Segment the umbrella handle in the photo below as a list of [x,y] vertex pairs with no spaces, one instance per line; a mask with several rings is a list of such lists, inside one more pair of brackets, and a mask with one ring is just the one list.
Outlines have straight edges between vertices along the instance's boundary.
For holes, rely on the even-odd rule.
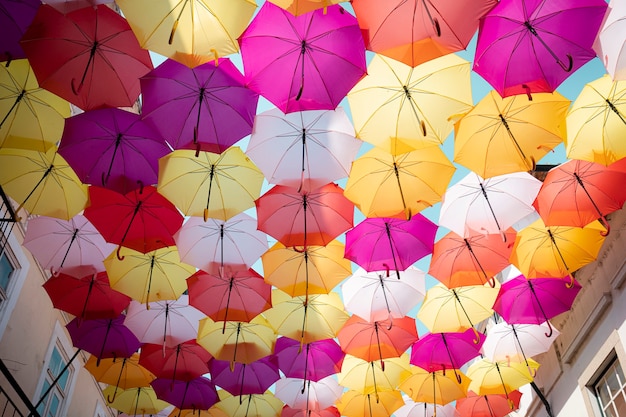
[[427,132],[425,123],[422,119],[420,122],[420,124],[423,136],[427,136]]
[[441,30],[440,25],[437,18],[433,18],[433,25],[437,35],[437,37],[441,37]]
[[531,91],[530,87],[526,84],[522,84],[521,87],[525,89],[527,97],[528,97],[528,101],[533,101],[532,94],[531,96]]
[[565,72],[569,72],[572,70],[573,66],[573,59],[571,55],[569,54],[567,54],[568,61],[568,65],[567,66],[559,59],[557,62]]
[[125,258],[125,256],[122,256],[120,252],[122,246],[120,245],[118,245],[118,247],[116,251],[116,256],[119,261],[123,261]]
[[474,333],[475,337],[475,339],[473,339],[474,344],[479,344],[480,342],[480,335],[478,331],[473,327],[471,327]]
[[[174,36],[175,33],[179,23],[179,22],[178,18],[174,23],[168,40],[168,44],[171,45],[172,45]],[[182,11],[181,12],[182,14]]]
[[76,87],[75,82],[76,81],[75,78],[72,78],[71,81],[71,89],[73,93],[73,94],[78,96],[81,92],[83,87],[83,83],[79,84],[78,87]]
[[12,54],[8,51],[5,51],[4,53],[7,57],[8,59],[5,65],[5,68],[8,68],[13,59],[13,58]]
[[598,220],[606,230],[605,232],[600,232],[600,235],[604,237],[608,236],[611,228],[609,223],[606,219],[605,216],[601,216]]
[[544,333],[547,338],[551,337],[553,333],[553,329],[549,321],[547,320],[546,319],[546,323],[549,329],[549,331],[548,333]]

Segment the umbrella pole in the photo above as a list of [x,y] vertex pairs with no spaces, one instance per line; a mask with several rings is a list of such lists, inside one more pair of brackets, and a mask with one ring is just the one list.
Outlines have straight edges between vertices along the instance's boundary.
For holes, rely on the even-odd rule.
[[52,274],[56,276],[58,275],[58,273],[63,266],[65,262],[70,250],[72,245],[76,239],[79,231],[79,229],[74,229],[72,236],[65,253],[60,265],[59,266],[59,270],[55,275],[55,272],[51,270]]
[[[201,87],[199,91],[199,98],[196,125],[194,128],[193,135],[193,143],[197,145],[198,143],[198,134],[200,122],[202,106],[204,102],[205,91],[205,87]],[[197,150],[199,150],[199,146],[198,145]]]
[[[391,311],[384,283],[384,279],[382,275],[380,274],[378,275],[385,301],[388,313],[391,322]],[[390,327],[388,328],[390,331],[392,323],[390,323]]]
[[[138,213],[143,201],[138,201],[132,215],[130,219],[127,227],[123,235],[116,252],[118,260],[123,260],[125,256],[121,256],[120,253],[121,248],[130,230],[133,223],[134,219]],[[142,192],[141,190],[140,193]]]
[[479,184],[483,195],[487,203],[493,218],[500,233],[503,241],[505,242],[507,241],[506,236],[499,223],[494,210],[489,200],[487,192],[482,182],[479,183]]
[[549,328],[549,333],[545,333],[545,337],[550,337],[553,333],[553,329],[543,308],[536,293],[533,285],[531,281],[529,279],[528,281],[529,287],[531,291],[531,293],[534,297],[541,312],[545,320],[545,321]]
[[568,65],[565,64],[545,42],[539,35],[536,30],[529,21],[525,21],[524,25],[529,31],[545,48],[561,67],[565,72],[571,72],[573,65],[573,57],[569,54],[566,55],[568,59]]
[[185,387],[185,388],[182,399],[180,405],[178,417],[180,417],[181,412],[184,407],[184,403],[187,394],[190,381],[187,381]]
[[[307,240],[308,231],[307,230],[307,213],[308,201],[307,196],[305,193],[302,197],[303,204],[304,222],[304,242],[305,261],[308,261],[308,257],[306,255],[308,247]],[[305,303],[308,303],[309,297],[308,278],[308,267],[306,273],[305,298]],[[306,318],[306,308],[305,310],[305,320]],[[303,328],[303,334],[304,332],[304,326]]]
[[484,398],[487,405],[487,407],[491,416],[492,417],[496,417],[496,415],[493,410],[486,394],[482,397]]
[[234,349],[233,358],[230,364],[230,371],[233,372],[234,370],[234,365],[236,361],[238,342],[239,337],[241,330],[241,322],[239,322],[237,326],[236,337]]
[[299,101],[302,95],[304,86],[305,74],[305,55],[307,51],[307,45],[306,40],[302,40],[301,43],[301,48],[300,52],[299,61],[301,64],[301,84],[298,92],[296,97],[295,98],[296,101]]
[[249,394],[248,399],[248,403],[246,409],[245,416],[243,417],[248,417],[248,415],[252,398],[252,394]]
[[300,192],[301,191],[304,184],[305,169],[306,151],[306,130],[304,127],[302,130],[302,149],[301,170],[301,177],[300,184],[298,188],[298,192]]
[[574,172],[573,175],[580,186],[583,190],[596,211],[599,216],[600,220],[602,224],[607,230],[602,236],[607,236],[610,231],[610,225],[605,216],[601,211],[591,196],[584,183],[578,174],[578,173]]
[[369,392],[367,395],[369,410],[369,417],[373,417],[372,407],[371,402],[371,398]]
[[151,284],[155,262],[155,255],[153,254],[151,258],[151,262],[149,272],[146,297],[146,309],[148,310],[150,309],[149,302],[151,288]]
[[223,322],[222,335],[223,333],[224,335],[226,326],[227,318],[229,307],[234,281],[234,277],[233,275],[230,279],[228,293]]
[[209,177],[209,184],[207,200],[206,207],[203,213],[203,217],[205,222],[208,220],[209,216],[209,208],[211,195],[213,179],[215,174],[215,164],[212,164],[210,168]]
[[124,369],[125,364],[128,358],[124,358],[121,367],[115,387],[112,399],[107,394],[107,400],[110,404],[111,403],[115,400],[116,396]]
[[220,224],[220,272],[223,272],[224,264],[224,223]]
[[[374,362],[370,362],[372,372],[374,387],[375,395],[377,404],[380,401],[378,392],[377,388],[376,375],[375,371]],[[382,365],[382,360],[381,363]]]
[[[99,46],[98,42],[94,40],[94,42],[90,50],[90,54],[78,87],[76,87],[75,82],[75,78],[72,78],[71,83],[71,88],[74,95],[79,95],[83,87],[86,76],[90,67],[93,62],[94,58]],[[96,17],[96,29],[98,21]]]
[[[529,170],[534,170],[535,166],[535,162],[531,156],[530,161],[532,165],[528,166],[528,159],[512,132],[508,123],[504,116],[500,112],[499,117],[502,123],[506,129],[509,136],[514,144],[516,149],[519,153],[521,157],[526,164]],[[530,91],[526,94],[530,97]]]
[[[26,95],[27,91],[23,89],[20,93],[16,98],[14,102],[0,123],[0,128],[2,127],[5,122],[19,103],[24,97]],[[8,64],[7,62],[7,66],[8,68]]]
[[163,346],[164,349],[166,344],[167,338],[167,328],[169,312],[169,303],[166,301],[165,313],[164,326]]
[[427,4],[426,0],[422,0],[423,5],[429,19],[435,30],[436,31],[437,37],[441,37],[441,30],[440,25],[437,19],[432,16],[428,7]]
[[109,334],[112,324],[113,319],[109,319],[109,320],[105,334],[102,344],[100,352],[97,358],[96,365],[97,366],[99,366],[101,360],[104,353],[105,344]]
[[300,346],[298,352],[299,354],[302,350],[302,348],[304,343],[305,333],[306,323],[308,308],[308,300],[304,300],[306,301],[303,303],[304,309],[303,320],[301,334],[300,342]]
[[548,227],[547,231],[551,241],[559,256],[564,266],[570,277],[570,281],[567,285],[566,283],[567,288],[572,288],[574,282],[573,276],[572,278],[571,273],[562,253],[557,244],[554,235],[550,229]]
[[374,326],[377,343],[378,350],[381,367],[381,368],[384,373],[384,364],[382,352],[380,342],[378,326],[378,322],[374,322]]
[[240,406],[243,402],[243,400],[242,398],[244,385],[245,375],[246,366],[245,362],[242,366],[241,381],[239,393],[239,400]]
[[[80,347],[70,359],[55,379],[50,385],[40,398],[37,403],[33,406],[33,410],[37,408],[44,400],[47,396],[52,390],[64,374],[81,351]],[[33,415],[32,412],[29,416]]]
[[524,352],[516,330],[513,323],[512,325],[511,323],[511,328],[513,332],[515,339],[516,340],[521,352],[525,362],[526,366],[529,371],[529,374],[533,379],[537,373],[532,371],[529,364],[526,356]]
[[412,216],[411,212],[407,207],[403,191],[401,184],[399,173],[399,170],[397,164],[394,159],[393,165],[394,171],[396,177],[397,183],[401,198],[404,212],[405,212],[406,220],[410,220]]
[[173,41],[174,35],[178,26],[180,19],[188,2],[189,1],[185,0],[186,1],[182,2],[182,6],[179,13],[174,22],[172,27],[168,41],[168,45],[172,45]]
[[181,349],[181,345],[179,344],[178,344],[176,353],[174,366],[172,379],[171,383],[171,387],[173,390],[173,387],[175,380],[177,370],[177,366]]
[[407,99],[409,102],[411,106],[411,108],[418,123],[420,124],[423,136],[427,136],[426,126],[424,121],[420,118],[412,98],[411,93],[406,85],[403,85],[403,90]]
[[306,346],[305,362],[304,369],[304,381],[303,386],[301,391],[302,395],[304,393],[307,380],[308,362],[309,357],[310,345],[311,344],[307,343]]
[[435,372],[432,372],[433,386],[433,408],[434,412],[433,417],[436,417],[437,408],[436,407],[436,377]]
[[512,411],[514,407],[512,400],[509,398],[509,394],[503,379],[498,363],[496,361],[495,365],[500,379],[508,402],[511,409]]
[[137,396],[137,401],[136,399],[134,414],[137,415],[139,401],[141,393],[141,387],[138,387]]
[[123,135],[122,133],[118,133],[115,143],[114,149],[112,154],[111,159],[106,175],[102,171],[101,182],[103,187],[105,187],[107,182],[110,177],[113,165],[115,160],[116,154],[121,143],[121,138],[122,140]]
[[385,221],[385,227],[387,236],[389,241],[391,253],[397,278],[400,279],[400,275],[396,257],[395,254],[390,228],[389,224]]
[[488,277],[485,271],[477,257],[472,247],[467,238],[464,238],[464,240],[465,244],[469,251],[471,256],[479,267],[484,277],[486,282],[489,282],[491,288],[495,288],[495,277]]
[[[55,165],[51,164],[44,173],[40,179],[26,197],[23,201],[17,208],[15,211],[16,215],[20,211],[39,186],[41,185],[44,180],[51,172]],[[22,219],[18,216],[15,220],[19,221]]]
[[450,350],[447,341],[445,337],[445,333],[441,333],[443,342],[447,352],[456,378],[458,383],[461,384],[462,380],[461,376],[457,373],[457,370]]
[[456,289],[452,289],[452,291],[456,300],[459,304],[474,333],[476,337],[473,341],[477,345],[480,341],[480,337],[478,332],[474,327],[474,326],[459,297],[456,291]]

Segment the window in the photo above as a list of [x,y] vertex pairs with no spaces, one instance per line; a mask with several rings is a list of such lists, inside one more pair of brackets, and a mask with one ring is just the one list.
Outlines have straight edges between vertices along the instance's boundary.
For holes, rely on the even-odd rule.
[[593,387],[603,416],[608,417],[626,417],[626,379],[622,368],[616,357],[609,364],[604,372],[602,373]]
[[[64,402],[67,398],[70,378],[74,370],[72,365],[65,371],[51,390],[37,408],[37,410],[42,417],[60,417]],[[47,366],[44,370],[44,382],[40,392],[40,396],[46,393],[50,386],[59,375],[67,363],[67,359],[58,345],[55,345],[48,361]]]
[[16,268],[15,267],[9,258],[6,251],[2,251],[0,254],[0,302],[7,298],[8,288],[9,290],[9,284],[12,277]]

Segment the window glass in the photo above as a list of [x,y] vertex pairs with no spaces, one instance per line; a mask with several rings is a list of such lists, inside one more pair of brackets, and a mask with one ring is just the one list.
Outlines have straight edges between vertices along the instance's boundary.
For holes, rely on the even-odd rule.
[[597,399],[604,416],[609,417],[626,417],[626,379],[622,368],[619,362],[615,358],[610,364],[594,385]]
[[12,274],[15,269],[5,252],[0,255],[0,288],[6,293],[8,289],[9,282]]
[[[63,402],[67,395],[66,391],[69,378],[74,367],[70,366],[62,375],[37,409],[40,415],[44,417],[60,417]],[[45,371],[45,378],[40,395],[43,395],[58,376],[67,363],[61,353],[58,346],[54,346]]]

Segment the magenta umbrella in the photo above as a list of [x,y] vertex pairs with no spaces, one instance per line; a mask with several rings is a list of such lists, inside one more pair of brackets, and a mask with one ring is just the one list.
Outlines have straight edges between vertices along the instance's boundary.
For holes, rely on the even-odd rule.
[[166,155],[171,151],[157,131],[142,121],[139,115],[116,108],[106,108],[82,113],[66,119],[63,133],[58,151],[75,171],[83,183],[96,185],[125,194],[144,185],[153,185],[157,183],[158,171],[158,159]]
[[566,0],[557,2],[546,0],[512,0],[498,3],[482,20],[479,29],[475,61],[473,69],[492,85],[502,97],[525,93],[552,92],[573,72],[597,55],[592,47],[607,7],[606,0]]
[[158,378],[152,381],[151,384],[158,398],[176,406],[181,410],[185,409],[198,410],[207,410],[219,401],[218,395],[214,384],[207,378],[203,377],[199,377],[189,381],[179,381],[175,380]]
[[268,1],[263,6],[239,39],[247,84],[266,98],[285,113],[306,110],[333,110],[366,72],[365,48],[362,36],[355,17],[338,5],[333,5],[297,17]]
[[25,31],[33,20],[41,3],[41,0],[0,0],[0,39],[2,39],[2,45],[0,48],[0,62],[6,61],[6,65],[9,66],[11,61],[15,59],[25,58],[25,54],[19,43]]
[[232,370],[231,367],[231,362],[221,360],[213,359],[209,365],[212,381],[218,386],[227,391],[231,394],[240,396],[240,404],[242,401],[241,395],[262,394],[275,382],[280,378],[279,370],[276,358],[272,354],[250,363],[246,364],[235,362]]
[[552,334],[553,330],[548,320],[570,309],[574,300],[581,289],[581,285],[571,277],[559,278],[539,278],[527,279],[522,274],[502,284],[493,308],[508,324],[539,324],[546,322],[549,328],[548,338]]
[[345,257],[351,260],[369,272],[377,271],[394,270],[400,280],[400,271],[404,271],[415,262],[433,252],[435,235],[438,226],[421,214],[413,215],[410,220],[392,218],[367,218],[352,229],[346,233],[346,242]]
[[221,57],[216,65],[212,62],[191,68],[172,60],[167,60],[140,80],[143,97],[142,115],[146,121],[154,126],[166,139],[174,149],[189,149],[220,153],[251,132],[258,99],[258,95],[245,85],[243,76],[229,59]]

